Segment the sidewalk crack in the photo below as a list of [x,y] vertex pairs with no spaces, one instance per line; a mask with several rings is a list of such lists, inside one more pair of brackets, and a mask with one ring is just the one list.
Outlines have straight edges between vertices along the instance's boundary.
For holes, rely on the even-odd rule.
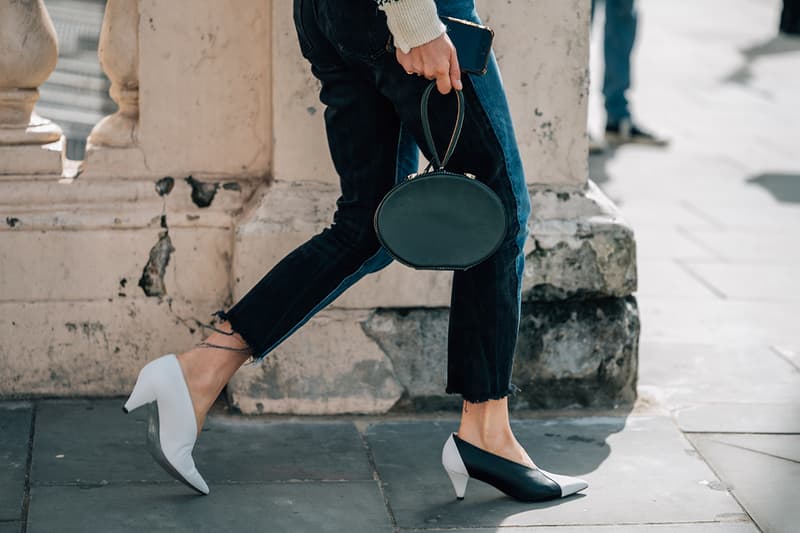
[[28,453],[26,461],[26,472],[25,476],[23,501],[21,511],[21,522],[20,533],[27,533],[28,518],[30,501],[31,479],[32,462],[34,439],[36,418],[37,414],[37,403],[32,404],[31,418],[28,441]]
[[800,460],[798,460],[778,455],[738,444],[731,443],[720,440],[714,439],[708,439],[716,443],[736,448],[771,457],[782,460],[798,464],[800,464]]
[[397,533],[400,529],[397,524],[396,518],[391,507],[389,500],[384,490],[382,481],[379,475],[372,451],[367,440],[362,431],[362,427],[359,427],[359,424],[354,424],[355,427],[360,439],[369,463],[373,478],[377,483],[380,494],[383,499],[386,512],[393,532]]

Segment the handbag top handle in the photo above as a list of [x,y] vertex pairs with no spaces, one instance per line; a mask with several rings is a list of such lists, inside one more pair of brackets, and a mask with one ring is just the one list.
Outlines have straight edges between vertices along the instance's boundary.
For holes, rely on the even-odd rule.
[[431,92],[436,85],[436,81],[432,81],[426,88],[422,95],[420,109],[422,124],[425,137],[432,157],[431,161],[426,169],[427,172],[433,164],[437,170],[444,170],[444,167],[452,156],[461,133],[464,119],[464,98],[461,90],[451,89],[456,93],[458,103],[456,120],[449,144],[443,159],[440,160],[433,138],[430,126],[428,111],[428,101]]

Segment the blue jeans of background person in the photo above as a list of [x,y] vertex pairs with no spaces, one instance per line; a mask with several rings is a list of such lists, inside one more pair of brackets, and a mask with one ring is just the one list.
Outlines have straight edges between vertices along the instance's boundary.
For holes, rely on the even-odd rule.
[[[262,359],[309,319],[362,277],[385,267],[393,260],[377,241],[372,220],[379,202],[391,187],[418,168],[417,145],[427,154],[419,113],[420,94],[429,83],[425,78],[407,74],[396,60],[385,18],[373,0],[294,0],[294,21],[302,55],[310,62],[312,74],[321,82],[320,99],[326,106],[324,117],[329,148],[342,187],[332,224],[287,255],[227,312],[219,312],[252,348],[257,360]],[[499,195],[507,210],[509,231],[503,244],[489,259],[467,270],[453,272],[448,337],[447,393],[457,393],[472,402],[503,398],[518,389],[510,382],[521,309],[521,285],[530,203],[504,90],[494,56],[487,74],[479,78],[466,75],[463,80],[466,109],[462,137],[448,166],[449,170],[473,173]],[[431,97],[431,126],[441,154],[450,134],[456,110],[454,94],[442,95],[435,90]],[[472,0],[438,0],[439,14],[479,21]]]
[[[603,93],[607,118],[607,124],[617,124],[621,119],[630,117],[629,105],[625,94],[631,84],[631,54],[636,36],[637,22],[637,15],[633,0],[604,0],[605,6],[605,20],[603,46],[604,58],[604,68]],[[592,0],[592,13],[593,15],[596,1]]]

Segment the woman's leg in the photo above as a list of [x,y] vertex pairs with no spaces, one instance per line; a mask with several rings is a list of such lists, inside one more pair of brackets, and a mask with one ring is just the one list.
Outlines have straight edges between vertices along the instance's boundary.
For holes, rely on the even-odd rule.
[[[521,286],[524,263],[523,247],[527,236],[527,221],[530,214],[530,202],[503,86],[494,56],[491,57],[488,73],[483,76],[464,75],[465,119],[461,138],[447,169],[472,173],[496,192],[506,208],[509,228],[506,238],[496,253],[484,262],[468,270],[454,272],[449,327],[447,393],[459,393],[464,401],[459,435],[472,444],[523,464],[532,465],[530,458],[513,436],[509,422],[507,397],[515,390],[511,377],[521,309]],[[405,74],[392,53],[376,64],[374,70],[378,86],[394,103],[403,122],[413,133],[428,157],[419,115],[420,94],[429,81]],[[449,137],[455,113],[454,95],[442,96],[434,92],[431,100],[432,130],[440,150]],[[479,21],[471,1],[465,0],[439,0],[439,14]]]
[[[232,331],[229,323],[225,321],[216,328],[231,334],[214,333],[207,338],[202,343],[187,351],[177,355],[192,401],[195,413],[198,435],[201,431],[207,413],[225,386],[236,371],[249,359],[251,351],[240,335]],[[222,347],[231,347],[228,351]]]

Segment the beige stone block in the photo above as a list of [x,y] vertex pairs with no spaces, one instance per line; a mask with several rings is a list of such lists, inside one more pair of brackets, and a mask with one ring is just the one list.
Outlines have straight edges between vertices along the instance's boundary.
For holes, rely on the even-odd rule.
[[404,307],[449,307],[452,282],[452,272],[420,270],[413,269],[395,261],[383,270],[368,276],[346,291],[330,305],[334,307],[349,308]]
[[0,397],[37,395],[76,396],[90,395],[115,396],[129,394],[141,367],[149,361],[166,353],[177,353],[188,348],[201,339],[201,333],[192,320],[195,316],[204,322],[219,301],[196,301],[190,305],[180,300],[136,299],[117,298],[112,300],[44,302],[0,302],[0,387]]
[[273,51],[272,55],[273,69],[273,127],[275,132],[273,174],[275,179],[339,183],[329,152],[325,131],[323,114],[325,107],[319,100],[320,83],[311,74],[309,62],[301,55],[292,15],[291,3],[273,2]]
[[[18,228],[49,231],[54,230],[143,229],[148,228],[156,230],[160,227],[161,205],[149,205],[143,202],[142,209],[128,209],[116,205],[100,206],[88,206],[84,205],[74,206],[62,205],[54,206],[50,209],[29,207],[25,209],[3,209],[4,216],[13,219],[13,229],[6,219],[6,226],[0,225],[0,235],[5,231],[14,231]],[[198,232],[207,227],[229,230],[234,226],[231,215],[218,211],[170,210],[168,214],[169,228],[195,228]]]
[[[144,298],[145,294],[137,284],[148,261],[150,250],[159,241],[159,229],[58,231],[28,231],[22,226],[14,230],[0,232],[0,301],[34,302],[48,300],[78,300],[116,298]],[[172,228],[169,233],[174,249],[169,258],[164,276],[164,284],[168,295],[176,295],[192,301],[210,300],[225,300],[230,292],[228,284],[231,252],[231,233],[227,230],[211,228]]]
[[[270,18],[272,2],[241,0],[222,2],[214,0],[139,0],[139,86],[140,118],[139,143],[146,155],[147,167],[155,176],[197,171],[221,175],[262,176],[269,174],[273,142],[271,116],[272,98]],[[291,10],[290,3],[276,2],[285,10]]]
[[228,389],[233,404],[247,414],[264,413],[320,414],[360,413],[364,414],[383,413],[389,410],[402,395],[403,387],[397,380],[391,361],[375,342],[366,336],[361,325],[372,313],[368,311],[331,311],[318,314],[265,358],[260,366],[252,368],[245,366],[231,380]]
[[[248,219],[237,227],[234,251],[234,298],[239,299],[288,253],[330,224],[339,190],[333,185],[310,183],[302,184],[276,181],[265,192],[257,208]],[[368,275],[341,295],[331,305],[335,307],[348,308],[397,307],[440,307],[449,305],[452,273],[415,270],[395,262],[385,269],[373,274]]]
[[556,192],[548,188],[531,187],[532,216],[529,222],[530,236],[525,246],[526,262],[523,280],[523,299],[527,301],[544,301],[574,298],[622,297],[632,294],[637,288],[636,247],[633,230],[613,203],[590,179],[582,190]]
[[148,168],[142,148],[138,147],[123,148],[96,146],[89,144],[86,150],[85,157],[80,166],[80,177],[85,178],[101,177],[106,178],[120,178],[149,176],[154,173]]
[[[264,182],[260,179],[222,179],[217,176],[197,175],[193,176],[195,187],[213,189],[213,197],[207,206],[201,208],[193,198],[193,187],[187,182],[185,174],[173,176],[173,189],[165,196],[160,196],[157,190],[158,179],[119,179],[102,176],[90,179],[68,178],[52,175],[25,176],[21,175],[0,176],[0,208],[7,214],[23,215],[27,213],[50,212],[74,213],[73,221],[66,223],[54,221],[50,226],[75,228],[92,227],[91,220],[94,213],[112,212],[115,216],[108,219],[116,228],[120,225],[142,225],[144,220],[154,220],[158,224],[162,211],[166,208],[169,224],[184,224],[230,227],[256,189]],[[80,216],[85,216],[87,221],[81,222]]]
[[57,141],[42,145],[31,144],[25,145],[12,145],[8,146],[0,145],[0,175],[24,175],[41,174],[58,175],[62,174],[65,144],[63,136]]
[[511,0],[503,2],[476,0],[476,8],[483,22],[495,30],[494,49],[502,75],[528,183],[579,186],[586,182],[588,175],[586,124],[587,118],[589,39],[589,2],[585,0]]
[[[496,33],[494,48],[502,75],[527,179],[530,184],[549,184],[575,187],[585,183],[588,175],[586,124],[587,115],[589,34],[589,9],[586,0],[545,0],[541,2],[522,0],[501,3],[484,0],[477,2],[478,14]],[[278,133],[275,140],[274,175],[280,179],[325,181],[336,182],[336,174],[331,162],[325,134],[323,116],[324,106],[318,100],[319,82],[311,75],[308,63],[300,53],[289,6],[276,2],[273,7],[274,33],[274,131]]]

